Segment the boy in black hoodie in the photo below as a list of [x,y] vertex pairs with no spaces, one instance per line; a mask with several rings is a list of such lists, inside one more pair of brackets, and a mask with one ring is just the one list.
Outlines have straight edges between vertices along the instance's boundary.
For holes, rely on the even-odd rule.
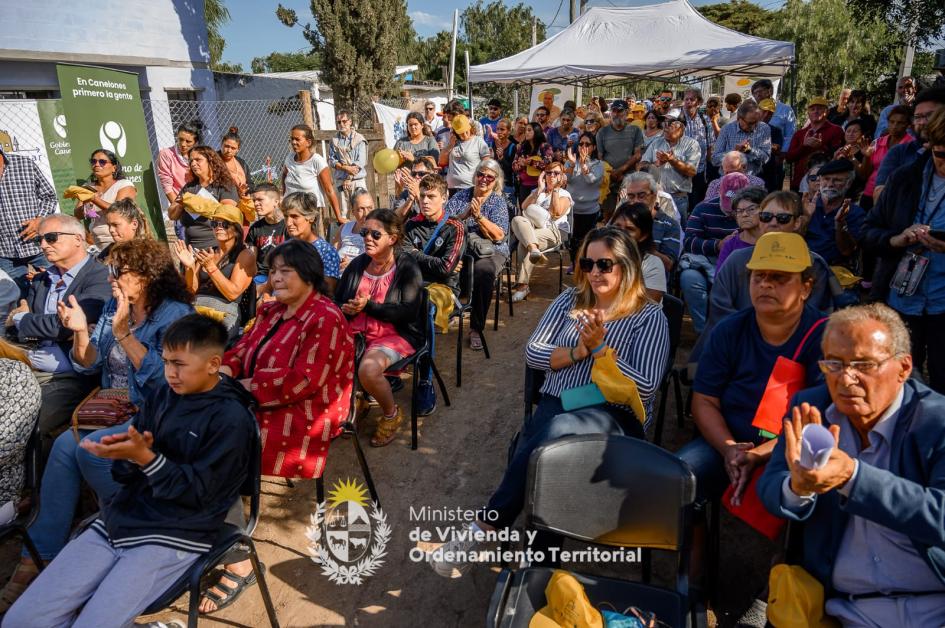
[[163,339],[163,356],[167,386],[148,396],[126,433],[103,437],[100,443],[84,440],[80,446],[101,457],[114,459],[112,474],[123,486],[103,508],[100,516],[85,532],[70,542],[11,608],[3,620],[3,627],[96,626],[130,626],[137,616],[192,565],[199,555],[210,549],[248,474],[255,435],[255,418],[249,408],[252,397],[237,381],[219,373],[227,336],[224,326],[197,314],[184,317],[169,327]]

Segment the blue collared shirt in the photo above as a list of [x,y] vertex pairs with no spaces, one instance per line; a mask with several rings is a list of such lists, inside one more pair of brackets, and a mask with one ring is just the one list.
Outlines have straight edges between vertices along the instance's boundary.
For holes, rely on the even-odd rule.
[[[835,589],[848,594],[869,593],[921,592],[942,590],[945,596],[945,588],[920,555],[907,535],[853,514],[849,519],[841,541],[833,567],[832,584]],[[935,596],[919,596],[883,597],[852,601],[847,598],[839,597],[827,600],[825,611],[839,619],[845,625],[887,627],[892,626],[912,627],[945,625],[945,597]],[[861,464],[867,464],[883,470],[889,470],[893,437],[905,392],[901,388],[897,397],[868,434],[869,446],[862,448],[859,434],[845,416],[832,405],[824,412],[827,421],[840,427],[839,448],[857,460],[852,478],[838,491],[846,497],[854,487]],[[782,487],[782,502],[785,508],[798,514],[815,504],[816,496],[797,496],[790,488],[788,477]]]
[[737,119],[723,127],[716,140],[711,156],[711,160],[714,165],[721,167],[722,159],[727,152],[734,150],[736,146],[742,143],[747,139],[750,143],[751,149],[748,153],[744,153],[747,165],[745,173],[758,175],[771,156],[771,140],[770,127],[765,122],[758,122],[751,133],[743,132]]
[[781,152],[786,152],[796,129],[796,118],[794,110],[784,102],[776,101],[776,109],[771,119],[768,123],[769,126],[778,128],[782,131],[783,137],[781,148]]
[[682,113],[686,126],[685,135],[697,141],[701,151],[701,155],[699,163],[697,167],[697,174],[704,172],[709,149],[714,143],[716,138],[714,132],[711,122],[705,114],[697,111],[695,117],[690,117],[687,112]]
[[[73,370],[71,361],[56,341],[45,340],[37,348],[26,352],[33,367],[37,370],[50,373],[65,373]],[[50,287],[45,300],[43,314],[56,314],[58,305],[80,271],[89,261],[91,257],[87,255],[81,261],[64,273],[55,265],[50,266],[47,271]],[[24,314],[14,316],[14,324],[18,326]]]

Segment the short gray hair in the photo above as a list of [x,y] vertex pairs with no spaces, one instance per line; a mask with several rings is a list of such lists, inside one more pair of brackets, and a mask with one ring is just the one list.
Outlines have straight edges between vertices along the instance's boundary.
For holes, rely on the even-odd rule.
[[491,170],[495,176],[495,181],[494,192],[495,192],[501,195],[504,193],[504,176],[502,167],[495,159],[487,158],[481,161],[477,166],[475,172],[477,174],[485,169]]
[[294,211],[310,222],[314,223],[318,216],[318,212],[319,208],[317,198],[314,194],[306,192],[294,192],[285,196],[282,201],[282,211],[285,216]]
[[737,117],[743,119],[747,115],[755,112],[759,110],[758,104],[751,100],[745,100],[738,106],[737,111]]
[[704,101],[703,95],[701,89],[693,87],[685,89],[684,95],[693,94],[700,102]]
[[637,171],[629,174],[624,177],[621,184],[621,188],[625,189],[632,183],[646,182],[653,194],[657,194],[659,191],[659,186],[655,178],[647,172]]
[[743,152],[734,150],[724,153],[723,159],[734,160],[738,161],[741,165],[742,170],[747,168],[747,161],[745,157]]
[[834,312],[829,318],[823,334],[822,344],[826,342],[829,333],[838,328],[844,328],[871,321],[879,323],[888,329],[890,342],[887,348],[893,357],[911,353],[911,342],[907,327],[896,311],[884,304],[876,302],[868,304],[851,306]]
[[352,191],[350,199],[352,204],[355,204],[355,201],[360,197],[366,195],[371,198],[373,204],[373,195],[367,190],[363,188],[357,188]]
[[60,227],[59,231],[86,237],[86,230],[81,221],[70,215],[58,213],[52,214],[43,218],[40,223],[39,228],[51,221],[57,221]]

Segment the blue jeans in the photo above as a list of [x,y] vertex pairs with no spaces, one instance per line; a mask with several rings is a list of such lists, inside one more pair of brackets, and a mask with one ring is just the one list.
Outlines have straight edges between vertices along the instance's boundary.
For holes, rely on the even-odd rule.
[[694,328],[697,334],[701,334],[706,325],[708,308],[708,292],[709,284],[714,281],[715,267],[714,262],[705,256],[686,253],[679,262],[680,274],[680,285],[684,300],[688,307]]
[[491,524],[498,528],[511,526],[524,506],[529,459],[533,451],[547,442],[567,436],[583,434],[606,434],[625,435],[641,439],[645,438],[642,425],[631,412],[609,405],[600,405],[569,411],[564,411],[559,397],[543,394],[530,420],[526,422],[519,435],[516,449],[506,469],[499,486],[490,499],[485,509],[495,511],[498,516]]
[[29,283],[26,278],[27,270],[27,266],[31,264],[37,271],[39,267],[48,267],[50,264],[43,254],[40,253],[31,257],[14,258],[0,257],[0,269],[6,272],[14,281],[20,289],[21,293],[21,298],[26,298]]
[[730,482],[728,475],[725,470],[723,457],[708,442],[701,437],[697,437],[677,451],[676,455],[690,465],[696,477],[697,482],[696,487],[697,501],[705,501],[720,497],[724,493]]
[[[29,534],[44,561],[54,558],[68,541],[83,479],[90,485],[102,504],[121,487],[111,476],[112,460],[98,457],[79,447],[71,430],[67,430],[58,436],[53,445],[43,473],[40,495],[40,508],[37,520],[29,527]],[[80,432],[80,436],[97,441],[106,435],[126,432],[131,421],[121,425],[92,432]],[[23,556],[28,558],[28,554],[24,549]]]
[[683,227],[685,229],[687,219],[689,211],[689,194],[684,192],[674,193],[671,195],[680,216],[680,223]]

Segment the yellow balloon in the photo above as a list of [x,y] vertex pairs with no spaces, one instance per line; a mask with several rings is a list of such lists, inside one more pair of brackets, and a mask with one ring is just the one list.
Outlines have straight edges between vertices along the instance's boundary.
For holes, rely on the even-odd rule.
[[400,166],[401,162],[400,155],[392,149],[386,148],[379,151],[374,155],[373,164],[376,171],[381,174],[388,174],[394,171]]

